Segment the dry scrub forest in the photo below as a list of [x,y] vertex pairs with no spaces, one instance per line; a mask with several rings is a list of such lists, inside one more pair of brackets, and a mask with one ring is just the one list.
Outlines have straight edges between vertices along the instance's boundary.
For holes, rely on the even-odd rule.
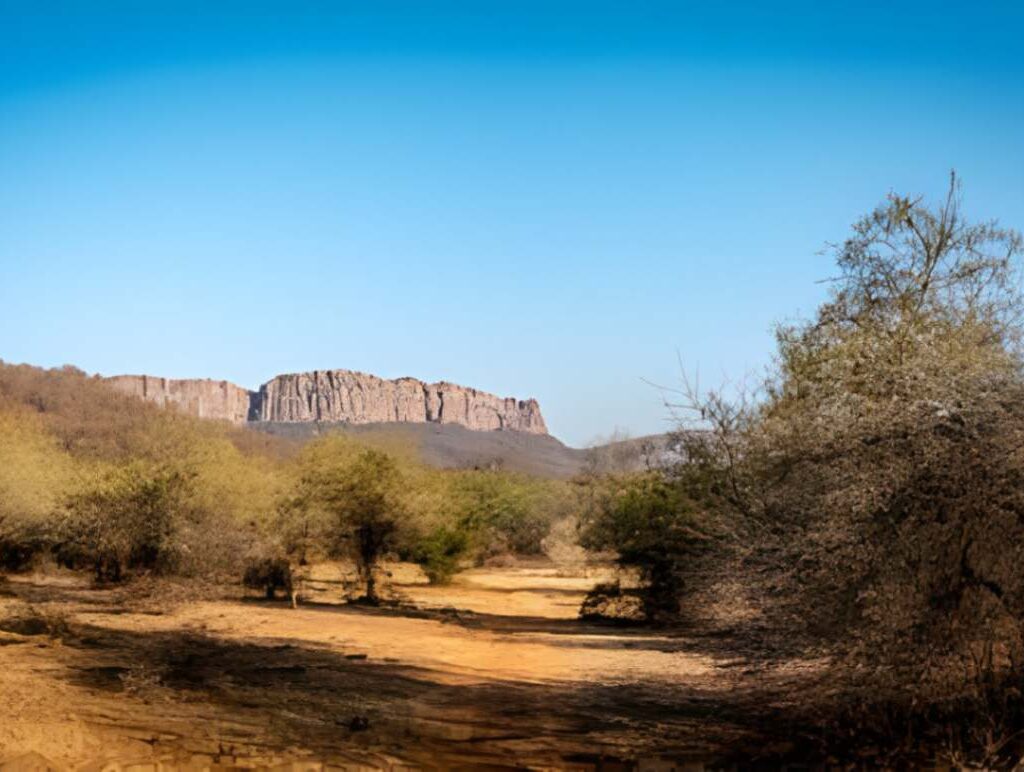
[[188,416],[131,398],[72,367],[49,370],[0,363],[0,756],[11,769],[222,767],[685,769],[858,767],[1015,768],[1024,760],[1024,385],[1018,232],[964,217],[956,177],[942,202],[891,195],[831,248],[827,298],[812,317],[777,327],[773,366],[747,388],[702,389],[686,375],[665,401],[677,425],[668,451],[639,456],[636,443],[593,448],[583,471],[566,480],[525,475],[486,462],[447,470],[423,463],[417,447],[387,434],[334,432],[312,439],[278,436]]

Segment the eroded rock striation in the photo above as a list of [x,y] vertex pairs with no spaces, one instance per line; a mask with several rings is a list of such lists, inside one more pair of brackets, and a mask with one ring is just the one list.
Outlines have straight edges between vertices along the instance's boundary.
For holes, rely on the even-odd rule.
[[258,391],[249,391],[225,381],[164,379],[147,376],[116,376],[106,380],[118,390],[165,406],[173,405],[192,415],[241,423],[248,421],[287,423],[334,422],[357,424],[396,422],[458,424],[474,430],[512,430],[535,434],[548,434],[538,401],[498,397],[492,394],[446,382],[429,384],[413,378],[385,379],[363,373],[338,369],[277,376],[261,386]]

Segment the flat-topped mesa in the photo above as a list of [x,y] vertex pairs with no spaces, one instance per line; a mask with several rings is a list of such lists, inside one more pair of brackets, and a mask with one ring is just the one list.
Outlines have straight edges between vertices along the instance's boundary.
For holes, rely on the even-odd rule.
[[475,430],[512,430],[545,435],[547,430],[537,401],[506,398],[445,382],[428,384],[413,378],[387,380],[371,375],[345,370],[328,370],[278,376],[260,387],[256,412],[258,420],[276,422],[340,422],[358,424],[387,422],[438,423],[456,423]]
[[163,407],[173,406],[186,413],[197,417],[230,421],[234,423],[242,423],[249,419],[252,397],[251,392],[227,381],[217,381],[206,379],[171,379],[142,375],[120,375],[104,379],[107,383],[123,393],[153,402]]
[[239,424],[249,421],[291,423],[332,422],[358,424],[397,422],[459,424],[473,430],[512,430],[535,434],[548,434],[538,401],[498,397],[492,394],[446,382],[428,384],[413,378],[386,380],[372,375],[346,370],[327,370],[277,376],[252,392],[226,381],[175,379],[128,375],[106,378],[108,383],[121,392],[165,406],[172,406],[197,417],[226,420]]

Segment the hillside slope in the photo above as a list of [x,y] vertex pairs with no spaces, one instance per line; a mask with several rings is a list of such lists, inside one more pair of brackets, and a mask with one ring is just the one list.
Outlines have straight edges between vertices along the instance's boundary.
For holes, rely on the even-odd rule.
[[583,470],[587,452],[567,446],[549,434],[533,434],[517,431],[475,431],[458,424],[398,423],[354,424],[334,422],[300,423],[266,422],[252,422],[246,425],[251,430],[296,440],[305,440],[327,432],[340,431],[367,439],[374,439],[415,448],[424,463],[441,468],[499,468],[549,478],[568,478]]
[[454,424],[379,423],[375,424],[254,422],[246,425],[252,430],[300,442],[330,431],[341,431],[366,439],[415,448],[423,463],[442,468],[498,468],[552,479],[566,479],[590,469],[603,472],[637,471],[651,465],[670,463],[673,459],[669,435],[654,435],[609,443],[586,449],[569,447],[550,435],[531,434],[515,431],[476,431]]

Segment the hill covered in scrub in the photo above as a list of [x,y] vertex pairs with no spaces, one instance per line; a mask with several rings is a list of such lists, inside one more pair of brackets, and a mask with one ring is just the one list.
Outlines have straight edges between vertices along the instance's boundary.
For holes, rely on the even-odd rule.
[[[146,376],[93,377],[72,366],[47,371],[28,365],[2,365],[0,392],[8,405],[28,406],[42,415],[46,424],[73,446],[88,446],[102,455],[127,450],[134,435],[150,422],[169,420],[172,424],[194,426],[201,434],[222,436],[236,447],[277,456],[291,454],[312,439],[340,431],[359,442],[404,448],[430,467],[456,469],[496,469],[553,479],[568,479],[595,466],[633,471],[660,462],[668,451],[669,437],[662,435],[633,439],[616,438],[587,449],[572,448],[545,431],[515,428],[513,420],[504,422],[501,429],[492,428],[486,419],[460,421],[457,416],[485,415],[495,397],[474,390],[440,384],[429,386],[452,403],[454,393],[461,399],[459,413],[436,413],[440,420],[419,419],[407,402],[397,413],[398,421],[385,418],[395,415],[395,388],[406,388],[412,380],[387,381],[346,371],[323,371],[304,381],[297,376],[279,376],[253,393],[226,381],[165,379]],[[293,420],[261,419],[261,394],[275,394],[278,405],[289,404],[282,394],[290,390],[303,407],[265,409],[266,416],[290,415]],[[500,400],[498,406],[512,411],[522,409],[533,426],[545,426],[535,401]],[[310,412],[308,406],[320,399],[336,407]],[[196,424],[198,418],[205,424],[222,424],[217,428]],[[367,407],[375,398],[381,403],[371,409]],[[160,416],[169,412],[178,418]]]
[[[46,553],[72,565],[93,568],[99,576],[120,578],[125,571],[150,570],[187,574],[211,570],[238,577],[245,560],[292,550],[300,543],[304,554],[330,553],[337,545],[310,535],[322,512],[300,501],[310,485],[338,481],[313,480],[326,469],[346,480],[367,464],[393,481],[396,550],[440,576],[468,558],[506,553],[538,554],[552,523],[571,510],[572,491],[566,482],[549,478],[570,475],[574,468],[558,463],[557,452],[571,452],[551,437],[513,432],[473,432],[460,426],[437,426],[448,439],[453,429],[468,437],[515,437],[545,446],[551,458],[531,464],[505,463],[491,447],[454,445],[442,453],[435,445],[422,452],[416,435],[366,426],[344,432],[318,426],[319,432],[287,432],[255,431],[244,425],[202,419],[121,393],[105,380],[72,367],[47,370],[30,366],[0,364],[0,564],[19,567]],[[374,470],[366,479],[374,485],[380,479]],[[491,454],[473,461],[469,452]]]
[[49,434],[61,449],[74,455],[113,460],[152,450],[151,439],[155,432],[173,433],[171,429],[179,429],[205,437],[216,437],[227,441],[240,452],[249,455],[288,456],[296,450],[298,444],[285,439],[256,434],[219,422],[201,421],[181,411],[167,411],[153,403],[136,399],[112,388],[106,379],[89,375],[75,366],[47,369],[24,364],[16,365],[0,361],[0,410],[8,415],[15,415]]

